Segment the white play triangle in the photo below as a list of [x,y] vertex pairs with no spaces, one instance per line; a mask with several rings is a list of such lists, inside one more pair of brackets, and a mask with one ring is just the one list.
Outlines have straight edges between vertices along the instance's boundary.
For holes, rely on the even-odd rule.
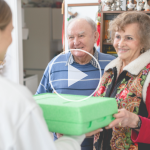
[[87,76],[89,76],[76,68],[68,64],[68,87],[75,83],[79,81]]

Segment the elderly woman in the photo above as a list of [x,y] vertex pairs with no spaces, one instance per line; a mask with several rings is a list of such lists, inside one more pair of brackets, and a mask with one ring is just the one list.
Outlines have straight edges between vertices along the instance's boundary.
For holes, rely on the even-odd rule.
[[118,113],[114,115],[115,120],[110,123],[105,129],[103,133],[95,134],[94,141],[94,150],[123,150],[127,149],[131,150],[150,150],[150,49],[150,18],[147,14],[139,12],[124,12],[116,17],[110,24],[110,28],[109,29],[112,33],[112,37],[113,45],[119,57],[106,66],[104,75],[103,75],[99,89],[96,91],[95,96],[106,97],[113,97],[116,99],[118,106]]

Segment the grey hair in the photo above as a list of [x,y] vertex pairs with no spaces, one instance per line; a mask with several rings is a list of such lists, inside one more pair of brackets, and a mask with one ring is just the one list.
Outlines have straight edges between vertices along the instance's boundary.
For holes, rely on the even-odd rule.
[[72,19],[70,19],[67,25],[67,30],[69,26],[69,25],[74,22],[81,19],[86,20],[88,23],[92,28],[94,32],[97,31],[96,23],[89,17],[85,16],[86,17],[76,17]]

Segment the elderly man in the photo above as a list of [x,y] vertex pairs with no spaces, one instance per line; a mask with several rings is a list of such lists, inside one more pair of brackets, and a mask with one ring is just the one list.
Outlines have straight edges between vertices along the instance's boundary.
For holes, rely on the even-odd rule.
[[[94,58],[93,58],[88,54],[84,52],[76,50],[74,50],[70,52],[65,54],[60,55],[54,62],[53,61],[54,59],[49,63],[44,73],[43,77],[39,86],[36,94],[45,93],[51,92],[50,93],[57,91],[55,92],[59,93],[68,94],[81,95],[85,95],[89,96],[90,95],[94,92],[98,85],[100,77],[99,69],[97,64]],[[113,56],[101,53],[95,50],[94,45],[96,42],[98,38],[98,33],[96,29],[96,25],[94,21],[87,17],[83,18],[75,18],[69,21],[67,29],[67,34],[68,44],[70,49],[80,49],[90,53],[91,54],[96,58],[100,65],[102,74],[106,65],[112,60],[116,57],[113,57]],[[68,85],[68,64],[87,74],[87,77],[69,86]],[[92,150],[93,148],[93,137],[85,139],[81,146],[82,146],[82,150]],[[55,139],[60,137],[61,135],[62,134],[57,134],[57,138],[55,134]],[[51,85],[52,83],[53,87],[52,89]],[[50,81],[51,79],[51,83],[50,85]],[[51,67],[51,72],[50,70]]]

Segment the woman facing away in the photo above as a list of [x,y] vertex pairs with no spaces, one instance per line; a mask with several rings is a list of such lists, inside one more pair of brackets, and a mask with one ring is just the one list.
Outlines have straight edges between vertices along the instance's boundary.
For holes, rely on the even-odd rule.
[[101,80],[101,83],[99,88],[93,96],[108,97],[112,97],[116,99],[118,106],[118,113],[114,115],[115,119],[105,128],[103,133],[99,133],[95,134],[94,139],[94,150],[144,150],[150,150],[150,18],[147,14],[140,12],[133,11],[135,12],[125,12],[117,16],[110,24],[109,31],[113,32],[112,33],[112,37],[113,45],[118,55],[118,57],[105,67],[105,72]]
[[[63,136],[55,142],[53,142],[52,138],[49,133],[47,126],[43,117],[42,112],[38,105],[35,102],[30,92],[24,87],[20,85],[11,82],[7,80],[0,75],[0,132],[0,149],[3,150],[57,150],[77,150],[81,149],[80,145],[84,139],[85,135],[77,136]],[[8,47],[12,41],[11,31],[13,30],[12,19],[12,13],[9,6],[4,0],[0,0],[0,68],[2,68],[4,60],[5,55]],[[86,135],[91,136],[93,132],[98,133],[99,129]]]

